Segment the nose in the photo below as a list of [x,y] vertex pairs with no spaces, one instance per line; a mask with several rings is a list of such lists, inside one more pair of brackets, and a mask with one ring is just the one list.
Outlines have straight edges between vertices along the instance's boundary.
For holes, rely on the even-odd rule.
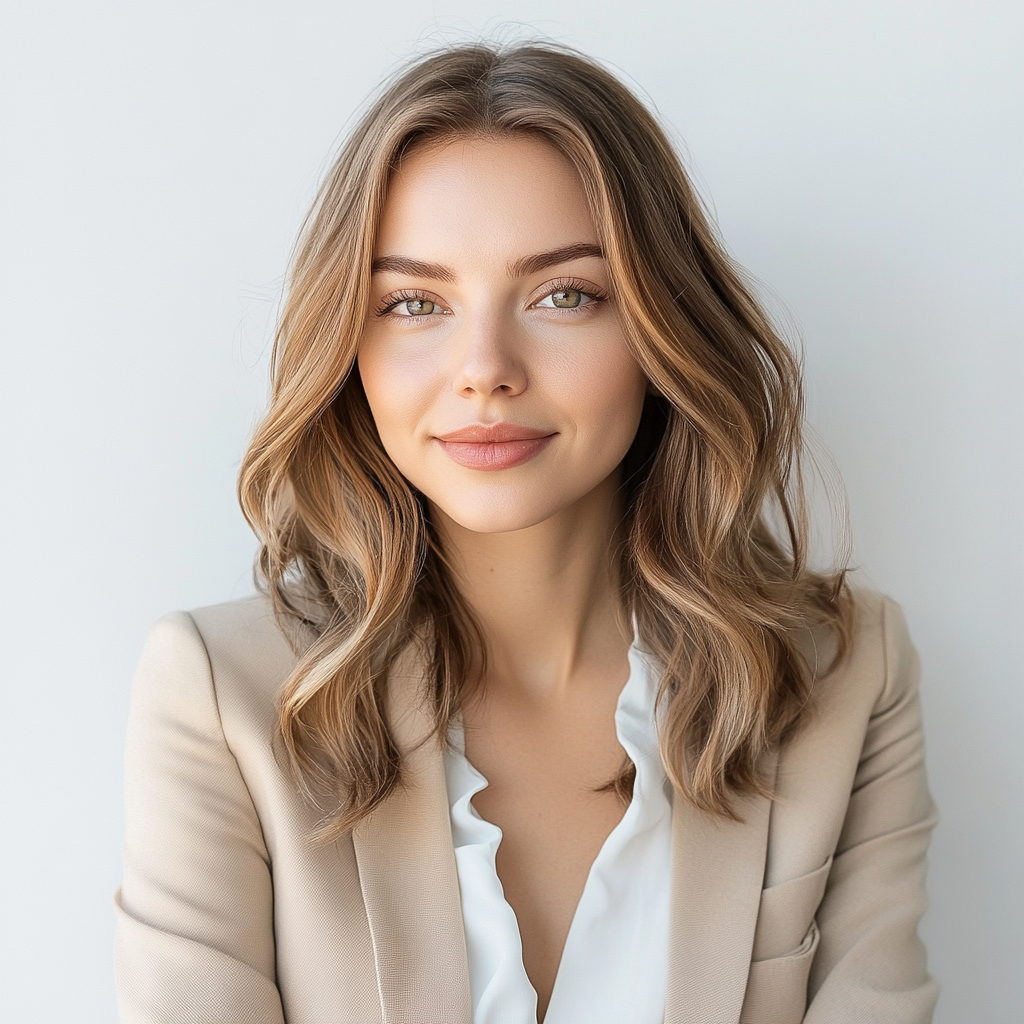
[[454,338],[456,355],[453,377],[453,387],[463,397],[515,396],[525,390],[527,383],[526,367],[520,350],[516,343],[515,330],[498,315],[475,318]]

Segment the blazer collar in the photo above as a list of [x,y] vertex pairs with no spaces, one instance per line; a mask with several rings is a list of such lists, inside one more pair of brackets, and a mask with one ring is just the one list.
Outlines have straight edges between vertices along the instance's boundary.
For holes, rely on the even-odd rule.
[[466,946],[441,744],[431,736],[432,722],[422,686],[422,674],[408,658],[403,658],[390,674],[388,689],[391,731],[403,758],[404,784],[353,830],[352,836],[372,943],[384,1024],[470,1024],[472,1014]]
[[[672,896],[665,1023],[670,1024],[736,1024],[740,1019],[750,965],[765,868],[771,799],[757,796],[734,800],[733,805],[741,820],[736,823],[705,814],[677,796],[674,801],[672,835]],[[773,785],[779,756],[773,751],[764,760],[765,778]]]

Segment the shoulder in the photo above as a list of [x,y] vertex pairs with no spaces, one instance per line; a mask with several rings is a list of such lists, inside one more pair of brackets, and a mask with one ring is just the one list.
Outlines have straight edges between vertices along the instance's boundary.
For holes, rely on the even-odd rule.
[[297,651],[304,643],[297,628],[286,635],[269,599],[260,594],[247,598],[198,608],[185,613],[202,639],[215,679],[242,674],[254,685],[273,682],[283,671],[287,675],[294,666]]
[[[791,877],[820,866],[834,852],[850,816],[857,821],[869,819],[864,809],[877,810],[875,799],[885,791],[874,784],[905,757],[912,762],[920,756],[921,734],[917,661],[900,607],[884,594],[858,588],[853,590],[853,624],[847,656],[830,669],[834,643],[824,631],[815,631],[799,641],[812,668],[818,667],[809,714],[801,729],[781,748],[776,779],[776,801],[772,811],[774,840],[769,876],[776,879]],[[851,795],[862,790],[859,804],[851,808]]]
[[255,596],[248,598],[165,615],[153,625],[141,657],[133,690],[133,707],[159,708],[162,713],[183,721],[214,723],[228,734],[245,722],[263,732],[274,728],[277,694],[294,668],[302,640],[300,635],[286,636],[267,597]]
[[910,639],[903,611],[896,602],[884,594],[863,587],[852,587],[850,591],[851,609],[851,627],[848,648],[844,658],[835,661],[836,638],[824,627],[808,629],[796,637],[798,647],[809,666],[814,680],[815,704],[820,712],[832,702],[866,704],[872,709],[893,702],[917,682],[917,658]]
[[869,702],[872,716],[905,699],[916,690],[919,676],[917,654],[911,642],[905,617],[900,605],[884,594],[863,588],[852,588],[853,618],[848,655],[821,679],[817,689],[824,698],[831,691],[845,690],[859,695],[862,701]]

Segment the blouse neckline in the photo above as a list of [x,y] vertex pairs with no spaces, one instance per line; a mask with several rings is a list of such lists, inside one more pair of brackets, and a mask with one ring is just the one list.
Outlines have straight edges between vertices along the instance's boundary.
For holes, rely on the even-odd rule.
[[[657,675],[635,644],[629,651],[630,674],[617,700],[615,719],[617,737],[636,768],[632,799],[621,820],[607,837],[591,867],[566,940],[544,1024],[622,1024],[662,1024],[666,992],[670,888],[671,792],[659,751],[655,715]],[[471,801],[489,783],[466,758],[462,722],[454,722],[445,761],[453,840],[466,936],[474,1024],[536,1024],[537,996],[523,966],[521,939],[515,913],[506,900],[494,865],[502,830],[479,815]]]

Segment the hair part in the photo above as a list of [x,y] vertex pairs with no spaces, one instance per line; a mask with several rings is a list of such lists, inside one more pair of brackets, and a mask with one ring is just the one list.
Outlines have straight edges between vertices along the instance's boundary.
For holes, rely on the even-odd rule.
[[[352,372],[366,312],[374,241],[391,174],[410,148],[464,136],[541,138],[571,161],[598,227],[627,341],[652,386],[636,439],[624,463],[625,512],[620,572],[623,605],[635,615],[640,643],[661,665],[662,756],[675,789],[703,810],[732,818],[731,794],[769,791],[757,768],[766,749],[785,741],[807,715],[814,672],[800,653],[799,634],[817,625],[833,632],[837,660],[846,650],[852,612],[843,572],[817,573],[807,566],[807,513],[799,467],[803,413],[800,367],[727,256],[661,127],[631,92],[598,64],[572,51],[542,43],[500,47],[478,44],[446,49],[418,60],[392,80],[358,124],[323,183],[300,233],[273,351],[271,404],[244,457],[238,488],[243,511],[261,542],[256,577],[282,619],[302,619],[314,630],[280,696],[280,733],[287,759],[308,797],[326,810],[321,834],[332,836],[365,818],[401,781],[402,764],[384,712],[388,673],[402,649],[417,643],[427,666],[436,730],[443,735],[486,656],[482,636],[456,586],[423,502],[383,451],[358,375]],[[772,508],[783,530],[769,528]],[[626,774],[612,786],[627,793]]]

